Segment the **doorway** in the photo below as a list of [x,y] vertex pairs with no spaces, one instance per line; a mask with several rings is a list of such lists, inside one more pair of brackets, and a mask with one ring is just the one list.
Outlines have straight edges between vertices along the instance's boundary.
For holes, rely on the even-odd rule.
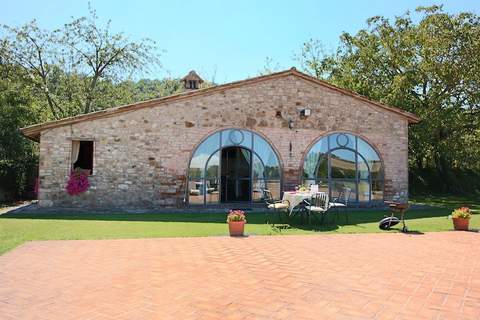
[[220,194],[221,202],[247,202],[251,201],[251,168],[252,170],[251,161],[252,163],[251,151],[245,148],[239,147],[227,147],[222,149],[221,154],[221,190]]

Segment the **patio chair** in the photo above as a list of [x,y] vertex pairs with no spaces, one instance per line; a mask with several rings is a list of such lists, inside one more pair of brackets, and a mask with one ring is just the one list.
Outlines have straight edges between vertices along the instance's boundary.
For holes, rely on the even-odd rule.
[[305,215],[306,216],[308,216],[308,212],[307,205],[310,205],[310,201],[307,201],[303,200],[303,201],[295,206],[290,214],[287,215],[287,218],[292,219],[293,219],[298,216],[300,216],[301,225],[302,223],[303,225]]
[[329,208],[334,208],[336,211],[336,215],[338,220],[339,214],[340,207],[341,208],[343,208],[345,215],[346,222],[348,223],[348,213],[347,209],[350,196],[352,191],[351,188],[343,188],[340,192],[338,196],[339,197],[334,198],[332,202],[329,203]]
[[308,200],[304,200],[305,205],[305,209],[308,215],[308,219],[310,223],[312,215],[315,219],[319,219],[317,217],[319,214],[321,217],[320,223],[323,224],[325,215],[329,209],[329,198],[328,194],[323,192],[319,192],[314,195]]
[[268,217],[270,212],[278,213],[278,217],[280,222],[282,221],[281,215],[282,211],[288,211],[290,204],[288,200],[275,200],[270,190],[264,189],[263,192],[265,204],[267,205],[267,210],[265,218],[265,222],[269,224],[269,220]]

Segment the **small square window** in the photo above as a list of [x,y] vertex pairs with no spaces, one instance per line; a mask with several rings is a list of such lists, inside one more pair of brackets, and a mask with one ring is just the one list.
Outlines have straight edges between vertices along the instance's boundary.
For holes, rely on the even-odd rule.
[[89,175],[93,174],[94,145],[94,141],[72,140],[72,170],[79,169],[87,171]]

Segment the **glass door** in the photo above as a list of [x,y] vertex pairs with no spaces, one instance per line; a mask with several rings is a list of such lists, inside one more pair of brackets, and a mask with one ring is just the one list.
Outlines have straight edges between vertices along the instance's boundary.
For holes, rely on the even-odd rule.
[[251,201],[251,151],[241,147],[227,147],[222,149],[221,156],[221,194],[220,192],[221,202],[247,202]]

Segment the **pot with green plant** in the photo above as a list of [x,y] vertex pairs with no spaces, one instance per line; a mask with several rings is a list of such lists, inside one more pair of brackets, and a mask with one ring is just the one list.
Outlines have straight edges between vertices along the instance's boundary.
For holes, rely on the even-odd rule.
[[469,221],[472,215],[471,210],[467,207],[462,207],[454,210],[451,214],[455,230],[468,230],[469,228]]
[[244,211],[240,210],[230,210],[227,216],[227,222],[229,226],[229,230],[230,236],[243,236],[244,234],[244,228],[246,221],[246,216]]

